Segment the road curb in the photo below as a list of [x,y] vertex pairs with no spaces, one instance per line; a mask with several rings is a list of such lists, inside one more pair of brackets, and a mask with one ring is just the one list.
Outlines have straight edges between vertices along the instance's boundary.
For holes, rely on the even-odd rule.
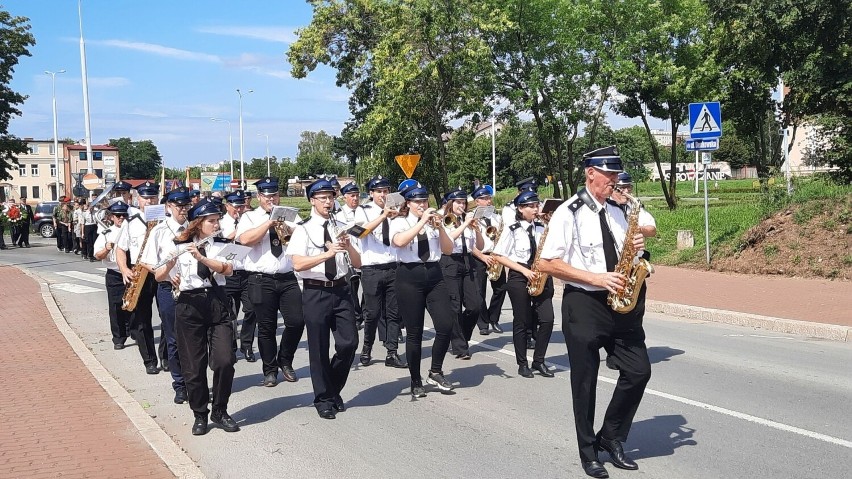
[[815,338],[844,342],[849,342],[852,328],[844,326],[795,320],[765,316],[740,312],[723,310],[651,300],[646,300],[646,311],[671,315],[691,319],[709,321],[739,326],[759,328],[768,331],[800,335]]
[[50,291],[48,284],[36,274],[26,269],[18,268],[23,272],[35,280],[40,286],[42,298],[57,328],[90,373],[113,400],[123,411],[143,438],[176,476],[183,479],[205,479],[206,477],[192,460],[162,429],[142,407],[117,381],[103,366],[77,335],[64,318]]

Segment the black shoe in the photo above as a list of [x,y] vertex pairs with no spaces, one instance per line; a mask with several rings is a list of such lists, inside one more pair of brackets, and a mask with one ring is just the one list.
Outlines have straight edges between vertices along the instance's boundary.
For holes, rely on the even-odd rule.
[[192,435],[198,436],[207,434],[208,428],[208,422],[206,417],[196,417],[194,423],[192,427]]
[[454,389],[454,386],[444,376],[442,371],[436,372],[429,371],[428,375],[426,380],[428,384],[436,386],[439,390],[444,391],[450,391]]
[[277,372],[273,372],[275,373],[270,373],[265,375],[263,382],[263,386],[268,387],[272,387],[276,386],[278,382],[277,379]]
[[599,450],[604,450],[609,453],[612,463],[618,468],[629,470],[637,470],[638,466],[635,462],[626,456],[623,450],[622,444],[617,440],[609,440],[598,435],[596,443],[596,448]]
[[210,421],[218,425],[227,432],[236,432],[240,430],[240,428],[234,420],[229,416],[227,412],[223,411],[216,411],[214,410],[210,417]]
[[95,258],[93,257],[89,257],[89,262],[95,262]]
[[318,410],[318,414],[321,418],[326,419],[334,419],[337,417],[333,408],[329,408],[327,409]]
[[489,335],[491,331],[486,327],[485,329],[480,329],[480,335]]
[[408,363],[402,360],[396,352],[389,352],[386,358],[385,362],[385,366],[389,367],[400,368],[400,369],[408,367]]
[[617,370],[619,369],[615,362],[615,358],[611,355],[607,355],[605,363],[607,367],[608,368],[612,370]]
[[371,357],[371,352],[369,348],[365,347],[362,350],[361,355],[360,353],[359,361],[362,366],[368,366],[370,363],[372,358]]
[[170,370],[169,363],[167,359],[161,361],[161,365],[162,371],[167,372]]
[[416,384],[412,382],[411,389],[411,393],[414,398],[419,398],[426,397],[426,391],[423,385],[421,384]]
[[120,350],[124,349],[125,345],[124,343],[115,343],[114,346],[114,350]]
[[246,361],[252,363],[257,361],[256,357],[252,349],[250,348],[243,348],[245,349],[241,349],[242,355],[243,354]]
[[529,350],[534,350],[535,348],[536,343],[535,339],[531,338],[528,338],[527,341],[526,348]]
[[547,377],[550,378],[554,377],[554,373],[549,370],[545,364],[541,363],[539,364],[533,363],[532,365],[532,369],[538,371],[543,377]]
[[533,378],[534,376],[532,371],[527,364],[520,364],[518,370],[518,374],[523,377],[528,378]]
[[491,325],[491,330],[496,333],[503,333],[504,331],[500,325],[498,324],[500,323],[494,323],[492,324]]
[[283,379],[288,382],[297,382],[298,378],[292,366],[288,365],[281,366]]
[[599,461],[595,460],[596,461],[583,461],[582,464],[585,473],[589,476],[596,478],[604,479],[609,477],[608,473],[604,467]]
[[84,260],[88,260],[89,258],[87,255],[83,255],[82,258]]
[[346,408],[345,404],[343,400],[340,396],[337,396],[334,401],[333,408],[336,412],[345,412]]
[[362,321],[358,321],[357,323],[356,321],[356,326],[359,331],[363,329],[364,327],[364,322]]
[[146,373],[150,375],[154,375],[159,373],[159,368],[155,365],[147,365],[146,368]]
[[456,355],[456,359],[466,360],[470,360],[471,359],[471,355],[468,353],[462,353]]
[[182,404],[186,402],[187,400],[187,396],[186,389],[184,388],[179,388],[175,390],[174,403],[177,404]]

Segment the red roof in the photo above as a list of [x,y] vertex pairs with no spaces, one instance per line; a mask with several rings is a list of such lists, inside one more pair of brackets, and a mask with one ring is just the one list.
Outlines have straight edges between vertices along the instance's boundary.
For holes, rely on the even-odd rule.
[[[92,145],[91,148],[93,150],[99,150],[118,151],[118,148],[113,146],[107,145]],[[67,145],[67,149],[72,150],[86,150],[86,145],[78,145]]]

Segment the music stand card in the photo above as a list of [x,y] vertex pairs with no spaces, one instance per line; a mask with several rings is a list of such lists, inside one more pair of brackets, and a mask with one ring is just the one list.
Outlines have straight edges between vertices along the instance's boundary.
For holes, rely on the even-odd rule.
[[149,205],[145,206],[144,210],[146,222],[157,221],[161,221],[166,219],[166,212],[164,204],[159,204],[155,205]]
[[250,247],[233,243],[227,243],[216,255],[216,259],[223,261],[242,262],[251,250],[252,248]]
[[474,213],[474,219],[481,219],[493,215],[496,209],[492,206],[485,206],[483,207],[479,207],[475,208]]
[[385,206],[391,208],[399,209],[405,202],[404,198],[399,192],[388,194],[385,200]]
[[281,206],[274,206],[271,212],[270,219],[274,221],[280,221],[293,222],[296,218],[298,214],[298,209],[293,207]]
[[540,213],[545,214],[552,213],[556,208],[562,204],[566,200],[556,199],[551,199],[553,198],[545,200],[544,204],[541,209]]

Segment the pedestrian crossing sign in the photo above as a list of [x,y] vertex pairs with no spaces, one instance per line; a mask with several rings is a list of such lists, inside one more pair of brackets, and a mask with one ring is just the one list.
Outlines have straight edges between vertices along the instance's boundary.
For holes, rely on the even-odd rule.
[[720,102],[706,102],[704,103],[693,103],[689,104],[689,114],[690,138],[694,139],[705,138],[718,138],[722,136],[722,124]]

